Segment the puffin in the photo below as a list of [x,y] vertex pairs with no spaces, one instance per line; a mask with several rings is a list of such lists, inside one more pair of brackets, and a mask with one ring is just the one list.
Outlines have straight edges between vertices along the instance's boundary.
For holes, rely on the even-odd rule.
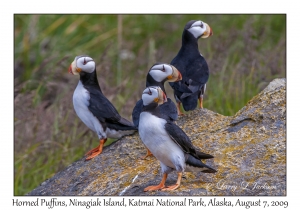
[[182,35],[182,44],[180,49],[176,57],[169,63],[179,69],[182,75],[182,80],[175,82],[169,82],[174,92],[174,97],[177,104],[177,108],[179,115],[184,115],[180,110],[180,104],[182,103],[184,110],[187,111],[193,110],[197,107],[198,99],[199,101],[199,107],[203,109],[203,96],[205,92],[206,88],[206,84],[208,80],[209,76],[209,70],[208,65],[204,57],[199,51],[197,42],[199,38],[207,38],[213,35],[212,28],[206,23],[200,20],[190,20],[185,26]]
[[[178,69],[171,65],[166,63],[155,63],[150,69],[147,74],[146,79],[146,87],[153,86],[159,86],[166,96],[166,92],[164,87],[164,83],[167,81],[177,81],[181,80],[182,77],[180,71],[178,71]],[[163,118],[168,120],[173,121],[177,120],[178,117],[177,108],[173,101],[169,98],[167,98],[167,102],[163,104],[159,107],[161,114]],[[143,104],[143,102],[141,98],[136,104],[133,110],[132,115],[132,119],[134,124],[138,129],[140,113],[142,112]],[[144,159],[149,156],[152,156],[151,152],[147,149],[147,154],[140,158]]]
[[[160,87],[156,86],[148,87],[142,92],[143,108],[139,120],[139,125],[138,130],[140,138],[145,145],[160,162],[161,170],[163,175],[162,180],[158,185],[145,187],[144,191],[163,190],[171,191],[177,189],[180,185],[182,175],[184,171],[200,171],[204,173],[213,173],[217,172],[216,170],[202,162],[201,160],[213,158],[213,156],[202,152],[194,146],[189,138],[183,130],[172,121],[162,118],[161,110],[158,107],[167,101],[167,99],[165,94]],[[175,185],[165,186],[165,182],[169,173],[175,170],[178,174],[178,178]]]
[[100,142],[98,146],[86,153],[86,160],[89,160],[101,154],[104,144],[107,140],[107,138],[111,138],[118,139],[126,135],[133,134],[137,129],[134,124],[121,116],[113,105],[103,94],[99,85],[97,77],[95,61],[90,57],[86,55],[81,55],[75,57],[68,70],[71,74],[80,76],[80,79],[76,88],[73,94],[73,104],[75,112],[81,120],[86,126],[97,134]]

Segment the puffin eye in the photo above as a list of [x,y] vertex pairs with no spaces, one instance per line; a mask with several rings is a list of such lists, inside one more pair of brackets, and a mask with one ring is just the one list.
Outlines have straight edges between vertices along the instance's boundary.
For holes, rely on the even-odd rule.
[[84,60],[83,64],[85,65],[87,63],[85,57]]
[[150,89],[149,90],[148,94],[151,95],[152,95],[152,93]]
[[203,28],[203,22],[201,22],[200,27]]
[[165,72],[165,68],[163,64],[163,68],[162,71]]

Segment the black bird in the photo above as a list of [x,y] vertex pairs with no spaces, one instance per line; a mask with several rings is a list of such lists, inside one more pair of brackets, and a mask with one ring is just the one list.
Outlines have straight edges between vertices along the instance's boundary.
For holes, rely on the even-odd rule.
[[[147,75],[146,80],[146,87],[153,86],[159,86],[166,95],[165,87],[164,89],[164,83],[167,81],[177,81],[181,80],[181,73],[173,66],[169,64],[163,63],[155,63],[150,69]],[[170,98],[167,98],[168,101],[159,107],[161,111],[162,116],[164,119],[173,121],[177,120],[178,116],[176,105],[174,103]],[[142,99],[140,99],[136,104],[134,108],[132,113],[132,117],[134,125],[138,128],[140,113],[142,112],[143,104]],[[143,159],[147,157],[152,155],[148,149],[147,150],[147,154],[141,158]]]
[[121,117],[118,112],[112,104],[103,94],[100,87],[97,79],[95,63],[93,59],[85,55],[80,55],[82,56],[77,56],[70,66],[69,69],[69,73],[76,75],[80,75],[80,79],[78,84],[74,92],[73,97],[73,103],[75,111],[78,116],[84,123],[88,127],[92,130],[97,133],[100,143],[97,147],[86,153],[87,157],[86,160],[89,160],[100,154],[102,152],[103,146],[107,139],[108,138],[113,138],[117,139],[123,137],[121,136],[132,134],[137,130],[133,123]]
[[182,75],[182,80],[177,82],[169,82],[170,86],[174,89],[174,96],[176,100],[177,104],[178,113],[182,115],[180,108],[180,104],[181,102],[185,111],[193,110],[197,107],[198,99],[200,103],[199,106],[203,109],[203,95],[205,91],[207,82],[209,77],[209,69],[206,61],[198,49],[198,44],[197,42],[199,38],[207,38],[213,34],[212,30],[209,25],[201,21],[191,20],[185,25],[182,36],[182,45],[178,53],[175,58],[171,61],[171,65],[172,65],[179,69]]
[[[176,190],[180,185],[182,174],[185,171],[201,171],[204,173],[215,173],[216,170],[205,164],[200,159],[206,159],[213,158],[213,156],[202,152],[194,146],[189,138],[180,127],[179,127],[171,121],[162,118],[159,107],[162,104],[167,101],[166,96],[160,87],[155,86],[153,87],[149,87],[144,90],[142,95],[143,105],[143,109],[140,115],[138,131],[141,139],[145,145],[160,162],[163,178],[160,184],[156,186],[150,186],[144,189],[144,191],[149,191],[162,189],[163,190]],[[178,172],[178,178],[176,184],[171,186],[165,187],[165,182],[169,173],[174,170]]]

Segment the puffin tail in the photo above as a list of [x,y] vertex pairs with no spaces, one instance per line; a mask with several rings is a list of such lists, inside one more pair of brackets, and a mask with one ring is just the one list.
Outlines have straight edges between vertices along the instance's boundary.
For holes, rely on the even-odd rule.
[[196,157],[199,159],[210,159],[215,157],[209,154],[204,153],[198,150],[195,150],[196,154]]
[[136,126],[131,122],[124,118],[121,118],[119,121],[119,123],[123,125],[124,129],[121,130],[138,130]]
[[191,155],[188,154],[188,159],[187,157],[186,163],[188,167],[186,168],[192,171],[194,170],[203,172],[204,173],[213,173],[217,172],[216,170],[209,166],[203,163],[201,160],[197,159]]
[[198,104],[198,98],[197,94],[193,94],[189,96],[181,99],[182,104],[185,111],[190,111],[196,109],[196,108]]

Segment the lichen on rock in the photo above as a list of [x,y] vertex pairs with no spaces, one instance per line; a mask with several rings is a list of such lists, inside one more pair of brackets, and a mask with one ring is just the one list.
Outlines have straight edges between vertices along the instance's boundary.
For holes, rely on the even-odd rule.
[[[89,161],[84,158],[75,162],[43,183],[27,195],[109,195],[113,196],[118,195],[124,196],[129,195],[181,195],[185,196],[208,195],[273,195],[286,195],[286,79],[274,79],[264,90],[254,97],[239,111],[233,116],[224,116],[205,109],[197,109],[180,118],[176,123],[187,133],[194,145],[198,147],[204,152],[214,155],[215,158],[204,161],[209,165],[219,171],[215,174],[193,173],[185,172],[180,187],[174,191],[165,191],[143,192],[144,187],[160,183],[161,178],[159,162],[153,157],[149,157],[145,160],[139,159],[146,151],[137,133],[123,138],[104,149],[102,154]],[[177,177],[177,173],[171,173],[167,180],[166,185],[175,184]]]

